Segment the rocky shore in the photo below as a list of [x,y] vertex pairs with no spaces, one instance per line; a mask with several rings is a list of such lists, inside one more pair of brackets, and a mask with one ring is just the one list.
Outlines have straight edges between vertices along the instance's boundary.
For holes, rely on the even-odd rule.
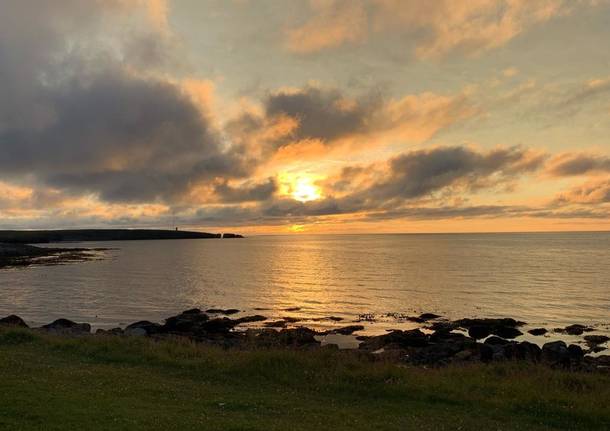
[[96,249],[82,248],[51,248],[39,247],[22,244],[0,243],[0,268],[27,266],[37,264],[51,265],[92,260],[99,258],[99,252],[106,249],[94,248]]
[[[66,336],[139,336],[156,338],[183,337],[196,342],[238,349],[263,349],[276,348],[299,349],[338,349],[338,345],[327,342],[330,335],[353,336],[359,343],[357,348],[352,350],[354,354],[365,355],[373,359],[422,366],[441,366],[460,363],[511,361],[523,361],[576,370],[597,371],[610,371],[610,355],[594,355],[606,350],[609,337],[592,333],[593,328],[577,324],[551,330],[555,333],[583,336],[582,342],[569,344],[561,340],[549,341],[540,345],[527,341],[515,341],[521,334],[525,323],[511,318],[468,318],[451,321],[431,313],[413,316],[412,320],[421,324],[421,328],[405,330],[388,330],[385,334],[371,336],[355,335],[365,327],[357,323],[322,331],[318,331],[304,326],[286,327],[297,322],[288,318],[274,321],[258,314],[235,318],[226,317],[241,312],[236,309],[209,309],[204,311],[194,308],[168,318],[162,323],[139,321],[130,324],[123,328],[99,329],[92,334],[91,324],[74,322],[67,319],[59,319],[33,330]],[[0,326],[28,328],[27,323],[17,315],[11,315],[0,319]],[[536,328],[528,331],[533,336],[540,336],[547,332],[547,328]]]

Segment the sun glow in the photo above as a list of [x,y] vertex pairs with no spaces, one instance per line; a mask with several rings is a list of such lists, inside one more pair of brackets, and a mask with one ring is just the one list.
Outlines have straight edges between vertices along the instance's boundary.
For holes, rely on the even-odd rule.
[[294,174],[285,173],[280,174],[281,194],[284,195],[289,196],[294,199],[301,202],[307,202],[316,200],[322,198],[322,192],[320,188],[316,183],[316,181],[321,178],[308,174]]

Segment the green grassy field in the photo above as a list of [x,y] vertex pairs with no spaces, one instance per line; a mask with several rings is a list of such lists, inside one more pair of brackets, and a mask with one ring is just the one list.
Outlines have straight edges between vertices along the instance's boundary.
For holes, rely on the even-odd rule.
[[144,338],[92,337],[72,339],[40,335],[30,331],[0,329],[0,429],[5,430],[311,430],[323,430],[562,429],[610,429],[610,375],[573,373],[520,364],[484,365],[438,369],[409,368],[367,360],[348,353],[326,350],[302,352],[290,351],[235,351],[199,346],[183,341],[157,342]]

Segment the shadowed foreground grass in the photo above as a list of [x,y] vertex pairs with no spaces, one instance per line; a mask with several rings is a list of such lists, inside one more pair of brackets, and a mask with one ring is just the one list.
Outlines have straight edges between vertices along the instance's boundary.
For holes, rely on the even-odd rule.
[[46,336],[25,330],[0,329],[0,429],[78,430],[306,430],[507,429],[610,429],[610,376],[606,374],[586,374],[565,372],[521,364],[483,365],[428,370],[367,361],[352,354],[325,350],[305,352],[285,351],[227,351],[179,341],[157,342],[142,338],[90,337],[75,339]]

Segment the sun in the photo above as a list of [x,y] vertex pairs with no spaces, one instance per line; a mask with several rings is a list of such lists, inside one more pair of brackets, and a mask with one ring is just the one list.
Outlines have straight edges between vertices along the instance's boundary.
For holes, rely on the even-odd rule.
[[321,195],[320,188],[315,185],[313,179],[308,177],[301,177],[297,178],[292,187],[293,190],[291,194],[294,199],[302,202],[306,202],[315,200],[320,199]]

